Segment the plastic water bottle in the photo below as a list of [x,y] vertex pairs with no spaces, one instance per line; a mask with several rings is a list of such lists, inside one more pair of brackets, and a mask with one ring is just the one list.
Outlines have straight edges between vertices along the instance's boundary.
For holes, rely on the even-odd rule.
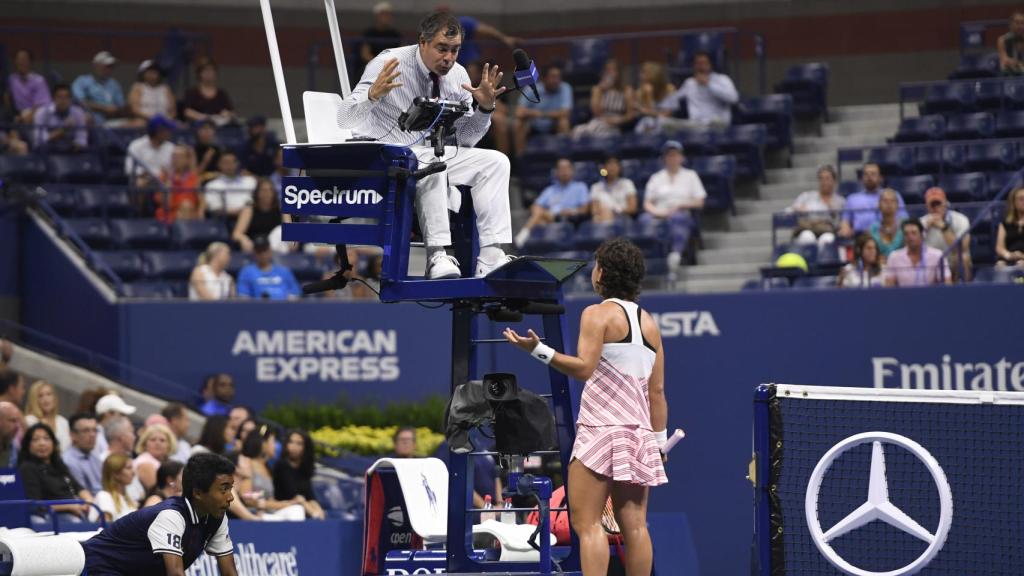
[[512,506],[512,502],[511,498],[506,498],[504,502],[504,509],[500,515],[500,522],[508,524],[516,524],[516,513],[511,510]]
[[[481,522],[492,520],[496,520],[496,512],[483,512],[480,518]],[[493,510],[493,504],[491,495],[487,494],[485,497],[484,510]]]

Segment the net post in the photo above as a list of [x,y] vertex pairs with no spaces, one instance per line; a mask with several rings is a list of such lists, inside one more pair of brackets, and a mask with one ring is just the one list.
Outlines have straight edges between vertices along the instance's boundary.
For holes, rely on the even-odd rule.
[[287,143],[292,145],[297,143],[293,121],[283,71],[270,4],[270,0],[260,0],[262,14],[276,87],[280,105]]
[[771,505],[768,482],[770,455],[770,426],[769,403],[774,394],[774,385],[762,384],[757,387],[755,392],[754,411],[753,452],[749,479],[753,485],[755,506],[755,532],[756,546],[752,560],[755,564],[750,571],[757,576],[770,576],[772,567],[771,562]]

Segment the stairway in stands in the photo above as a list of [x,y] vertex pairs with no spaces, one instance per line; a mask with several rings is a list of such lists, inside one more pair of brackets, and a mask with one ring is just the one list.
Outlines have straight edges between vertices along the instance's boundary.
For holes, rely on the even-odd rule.
[[[772,214],[788,207],[800,192],[817,189],[816,169],[823,164],[836,164],[836,152],[839,147],[881,145],[895,133],[899,123],[899,108],[897,104],[840,107],[831,109],[831,122],[823,126],[823,136],[805,134],[796,136],[792,168],[774,168],[767,171],[767,184],[761,184],[758,197],[739,195],[736,201],[737,214],[702,221],[704,248],[698,254],[698,265],[681,268],[676,289],[687,292],[712,292],[737,291],[748,280],[759,278],[759,269],[770,262],[771,251]],[[843,180],[854,180],[856,167],[844,165]],[[781,236],[779,242],[789,241]]]

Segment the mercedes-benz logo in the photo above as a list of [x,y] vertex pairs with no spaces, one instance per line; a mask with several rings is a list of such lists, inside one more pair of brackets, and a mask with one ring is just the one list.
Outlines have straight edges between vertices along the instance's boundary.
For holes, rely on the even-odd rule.
[[[848,437],[831,448],[816,465],[811,475],[805,496],[805,513],[812,540],[827,560],[844,573],[853,576],[905,576],[917,573],[935,558],[944,544],[952,523],[953,503],[950,486],[943,470],[937,461],[923,446],[904,436],[886,432],[867,432]],[[832,540],[862,527],[876,519],[928,543],[927,549],[911,563],[895,570],[883,572],[873,572],[856,567],[841,557],[829,544]],[[910,452],[927,467],[938,489],[940,512],[939,522],[935,534],[931,533],[890,501],[889,497],[883,444],[893,444]],[[867,501],[826,531],[823,531],[818,516],[818,499],[822,480],[835,460],[846,451],[865,443],[873,443]]]

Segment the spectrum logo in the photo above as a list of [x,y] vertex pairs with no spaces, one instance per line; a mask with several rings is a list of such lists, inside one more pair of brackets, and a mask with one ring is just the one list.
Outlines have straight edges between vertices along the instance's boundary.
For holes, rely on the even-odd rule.
[[340,189],[336,186],[329,189],[306,189],[293,185],[288,185],[284,188],[283,199],[285,204],[301,210],[306,205],[322,206],[331,205],[341,205],[364,206],[379,204],[384,198],[374,189]]

